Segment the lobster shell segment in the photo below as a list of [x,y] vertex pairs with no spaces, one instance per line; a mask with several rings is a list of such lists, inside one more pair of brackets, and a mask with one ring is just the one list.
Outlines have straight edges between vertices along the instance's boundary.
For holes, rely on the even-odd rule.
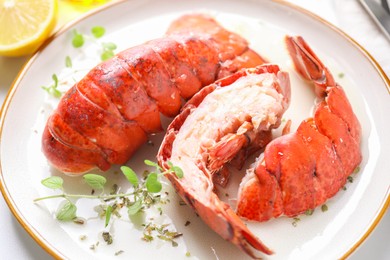
[[290,97],[290,84],[288,74],[280,70],[277,65],[268,64],[251,69],[244,69],[228,77],[222,79],[204,88],[188,101],[181,112],[170,124],[157,156],[159,164],[165,169],[169,168],[168,161],[182,168],[185,177],[179,179],[173,174],[166,175],[184,201],[194,209],[204,222],[223,238],[231,242],[256,259],[253,248],[267,254],[272,253],[246,226],[228,205],[221,201],[214,192],[213,176],[242,151],[262,148],[267,142],[260,142],[254,137],[259,136],[269,137],[263,133],[269,132],[280,125],[282,116],[289,105]]
[[219,78],[233,73],[242,68],[262,64],[265,60],[248,47],[248,42],[240,36],[223,28],[211,17],[200,14],[183,15],[174,21],[165,36],[128,49],[119,53],[113,58],[98,65],[68,91],[61,100],[57,108],[49,118],[42,137],[42,149],[50,164],[63,172],[73,174],[82,173],[97,167],[104,171],[108,170],[111,164],[124,164],[140,146],[146,142],[148,135],[162,131],[160,113],[171,118],[178,114],[183,101],[190,98],[203,87],[210,84]]
[[266,146],[262,160],[258,160],[254,168],[248,170],[240,186],[238,197],[237,214],[250,220],[265,221],[283,214],[289,217],[296,216],[323,204],[328,199],[334,196],[345,184],[348,177],[361,162],[362,156],[360,148],[361,130],[360,123],[355,115],[344,91],[335,81],[330,72],[314,53],[302,37],[294,37],[286,36],[287,47],[296,69],[303,78],[313,83],[317,96],[321,101],[316,105],[313,116],[303,121],[295,132],[276,138]]

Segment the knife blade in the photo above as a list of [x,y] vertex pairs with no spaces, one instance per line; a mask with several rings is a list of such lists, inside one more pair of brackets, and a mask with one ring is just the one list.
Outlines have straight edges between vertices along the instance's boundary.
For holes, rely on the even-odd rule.
[[381,0],[381,4],[384,9],[390,14],[390,9],[388,0]]
[[362,5],[373,19],[376,23],[378,27],[382,30],[384,34],[390,42],[390,14],[378,3],[374,0],[359,0]]

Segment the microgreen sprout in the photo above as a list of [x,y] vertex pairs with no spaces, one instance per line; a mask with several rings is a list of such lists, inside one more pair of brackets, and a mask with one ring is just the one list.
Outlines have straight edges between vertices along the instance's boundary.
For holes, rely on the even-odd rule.
[[43,89],[49,94],[57,98],[61,97],[62,96],[62,92],[56,88],[58,88],[58,78],[56,74],[53,74],[52,77],[53,82],[49,87],[43,86],[40,87]]
[[74,31],[73,29],[73,34],[72,43],[73,47],[78,48],[82,47],[83,46],[85,41],[84,36],[84,35],[80,33],[75,29]]
[[[104,36],[106,31],[104,27],[100,26],[95,26],[91,28],[91,32],[92,36],[87,34],[84,34],[75,29],[72,32],[72,38],[71,43],[73,47],[78,49],[83,47],[87,41],[97,44],[99,47],[100,56],[100,60],[103,61],[113,57],[115,54],[114,52],[117,48],[116,44],[109,42],[101,42],[97,40]],[[63,93],[57,89],[59,81],[57,75],[53,74],[52,78],[54,82],[49,87],[43,86],[41,87],[52,96],[56,98],[60,98]],[[68,54],[65,58],[65,67],[70,69],[73,68],[73,63],[71,58]]]
[[101,38],[105,33],[105,28],[101,26],[96,26],[92,28],[91,31],[91,32],[95,38]]
[[117,47],[115,43],[109,42],[99,42],[96,40],[104,36],[105,32],[105,28],[101,26],[96,26],[91,28],[91,32],[92,36],[78,32],[77,30],[73,30],[72,44],[74,48],[79,48],[83,46],[86,40],[98,44],[101,50],[100,60],[104,61],[114,56],[115,55],[114,51]]

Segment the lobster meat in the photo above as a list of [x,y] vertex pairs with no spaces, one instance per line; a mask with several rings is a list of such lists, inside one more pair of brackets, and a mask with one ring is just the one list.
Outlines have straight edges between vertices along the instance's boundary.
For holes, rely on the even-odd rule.
[[283,214],[290,217],[301,214],[322,204],[329,198],[335,195],[345,184],[348,177],[361,162],[362,156],[360,148],[361,130],[360,124],[343,90],[335,81],[330,72],[318,58],[302,37],[294,37],[286,36],[286,42],[287,48],[297,70],[303,78],[314,83],[316,94],[321,101],[316,105],[313,117],[305,120],[300,124],[296,132],[284,135],[275,139],[269,143],[264,152],[262,160],[258,160],[255,166],[248,170],[239,187],[237,210],[237,214],[250,220],[265,221],[273,217],[277,217]]
[[290,100],[290,82],[287,72],[281,71],[277,65],[266,64],[254,68],[243,69],[204,88],[185,104],[181,112],[170,124],[157,156],[159,164],[165,169],[169,168],[168,162],[181,167],[185,176],[179,180],[174,173],[166,175],[178,193],[188,205],[192,207],[203,220],[207,224],[224,239],[231,242],[253,257],[256,257],[253,248],[268,254],[273,253],[256,238],[228,205],[221,201],[214,192],[213,176],[228,162],[232,160],[244,150],[257,150],[262,148],[267,144],[272,129],[278,127],[281,123],[281,117],[288,107]]
[[55,167],[65,173],[74,174],[85,172],[96,167],[104,171],[109,169],[112,164],[124,164],[140,146],[147,141],[147,135],[162,131],[160,113],[169,117],[177,116],[183,101],[191,97],[203,87],[209,85],[217,79],[231,74],[242,68],[252,67],[264,63],[264,59],[248,47],[248,42],[238,35],[223,28],[211,17],[200,14],[191,14],[180,17],[171,24],[166,36],[126,50],[118,54],[113,58],[96,66],[88,74],[65,93],[56,109],[49,118],[45,127],[42,138],[42,149],[49,162]]

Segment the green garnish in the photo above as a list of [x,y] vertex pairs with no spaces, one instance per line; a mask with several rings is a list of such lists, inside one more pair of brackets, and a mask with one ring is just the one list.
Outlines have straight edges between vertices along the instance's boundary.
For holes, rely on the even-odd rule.
[[115,256],[117,256],[125,252],[122,250],[118,250],[120,251],[115,252]]
[[156,193],[160,192],[162,188],[162,184],[158,181],[158,174],[154,172],[151,172],[148,176],[146,180],[146,187],[148,191],[152,193]]
[[91,32],[95,38],[99,38],[103,36],[105,33],[105,28],[101,26],[96,26],[92,28],[91,31]]
[[104,43],[102,43],[102,49],[101,60],[103,61],[107,60],[111,58],[115,55],[114,51],[117,47],[114,43],[108,42]]
[[305,211],[305,215],[309,216],[313,214],[314,210],[315,209],[308,209]]
[[[101,26],[96,26],[91,29],[92,36],[82,33],[75,29],[72,32],[72,38],[71,43],[74,48],[80,48],[84,46],[86,41],[89,41],[97,44],[101,50],[100,58],[102,62],[112,57],[116,54],[114,52],[117,48],[116,44],[109,42],[98,42],[97,39],[101,38],[105,33],[105,28]],[[49,87],[43,86],[41,87],[45,90],[51,95],[57,98],[61,97],[63,93],[57,89],[58,85],[58,79],[55,73],[52,77],[55,84],[50,85]],[[65,56],[65,68],[73,68],[72,60],[70,56]]]
[[325,204],[324,203],[321,207],[322,212],[326,212],[328,210],[328,206]]
[[294,217],[293,220],[292,224],[295,228],[297,225],[297,224],[300,220],[300,218],[296,217]]
[[113,240],[112,235],[108,232],[104,232],[103,231],[102,236],[104,240],[108,245],[112,244]]
[[100,58],[103,62],[104,61],[114,56],[115,55],[114,51],[117,47],[115,43],[110,42],[106,42],[98,43],[95,39],[101,38],[105,33],[105,28],[101,26],[96,26],[91,28],[92,37],[88,35],[79,33],[77,30],[74,30],[73,33],[72,43],[73,47],[78,48],[82,47],[87,39],[88,40],[89,40],[96,43],[101,46],[100,47],[102,51],[101,52]]
[[106,178],[100,175],[94,174],[85,174],[83,177],[87,184],[94,189],[104,189],[104,186],[106,182]]
[[[112,216],[120,217],[119,210],[126,206],[129,219],[136,214],[144,209],[152,206],[159,202],[164,203],[161,199],[161,194],[159,194],[162,188],[160,180],[161,176],[170,173],[175,173],[179,179],[184,175],[181,168],[169,162],[169,169],[164,170],[156,163],[145,159],[145,164],[149,166],[155,167],[155,171],[148,173],[146,180],[140,181],[136,173],[129,166],[123,166],[120,168],[127,181],[133,186],[131,191],[127,193],[117,193],[119,189],[115,183],[112,187],[109,194],[105,194],[104,192],[107,181],[105,177],[97,174],[85,174],[83,178],[86,184],[94,190],[101,190],[100,195],[74,194],[69,194],[64,191],[63,186],[64,182],[62,178],[58,176],[51,176],[41,181],[42,185],[48,188],[61,191],[60,194],[43,197],[35,199],[34,202],[47,199],[64,198],[65,202],[57,211],[56,216],[58,220],[65,221],[73,221],[77,223],[81,218],[77,217],[77,208],[72,199],[84,198],[87,199],[100,199],[102,203],[99,206],[100,217],[105,218],[104,227],[109,225]],[[153,229],[159,232],[158,238],[165,240],[171,241],[174,247],[176,242],[172,242],[172,239],[178,236],[178,234],[166,231],[161,233],[164,229],[151,224],[148,227],[151,231],[145,231],[148,235]],[[105,240],[108,244],[112,243],[112,238],[110,234],[105,234]],[[162,210],[159,206],[157,209],[162,215]],[[144,234],[145,236],[144,241],[149,236]]]
[[80,33],[75,29],[74,31],[73,29],[73,34],[72,43],[73,47],[78,48],[82,47],[83,46],[85,41],[84,36],[84,35]]
[[167,228],[170,224],[157,225],[152,223],[148,223],[150,224],[145,225],[143,234],[144,234],[143,238],[142,239],[147,242],[149,242],[153,241],[155,237],[159,238],[159,239],[171,242],[171,243],[173,247],[177,247],[178,245],[176,241],[173,240],[175,239],[183,235],[184,234],[175,231],[171,231]]
[[71,68],[72,66],[72,61],[70,57],[71,56],[66,56],[65,59],[65,65],[67,68]]
[[51,189],[62,189],[63,185],[63,179],[60,177],[56,176],[52,176],[42,180],[41,183],[42,184],[47,187]]
[[70,221],[76,218],[76,214],[77,208],[75,204],[74,204],[70,201],[66,201],[64,205],[60,206],[58,210],[57,211],[56,218],[61,221]]
[[110,204],[108,207],[107,205],[107,208],[105,212],[105,227],[109,226],[108,225],[112,214],[113,208]]
[[58,87],[58,78],[56,74],[54,74],[52,75],[53,85],[52,83],[49,87],[43,86],[40,87],[45,90],[49,94],[57,98],[61,97],[62,93],[57,89]]
[[136,174],[130,167],[126,166],[122,166],[120,169],[127,179],[132,185],[136,187],[139,183],[138,178]]

